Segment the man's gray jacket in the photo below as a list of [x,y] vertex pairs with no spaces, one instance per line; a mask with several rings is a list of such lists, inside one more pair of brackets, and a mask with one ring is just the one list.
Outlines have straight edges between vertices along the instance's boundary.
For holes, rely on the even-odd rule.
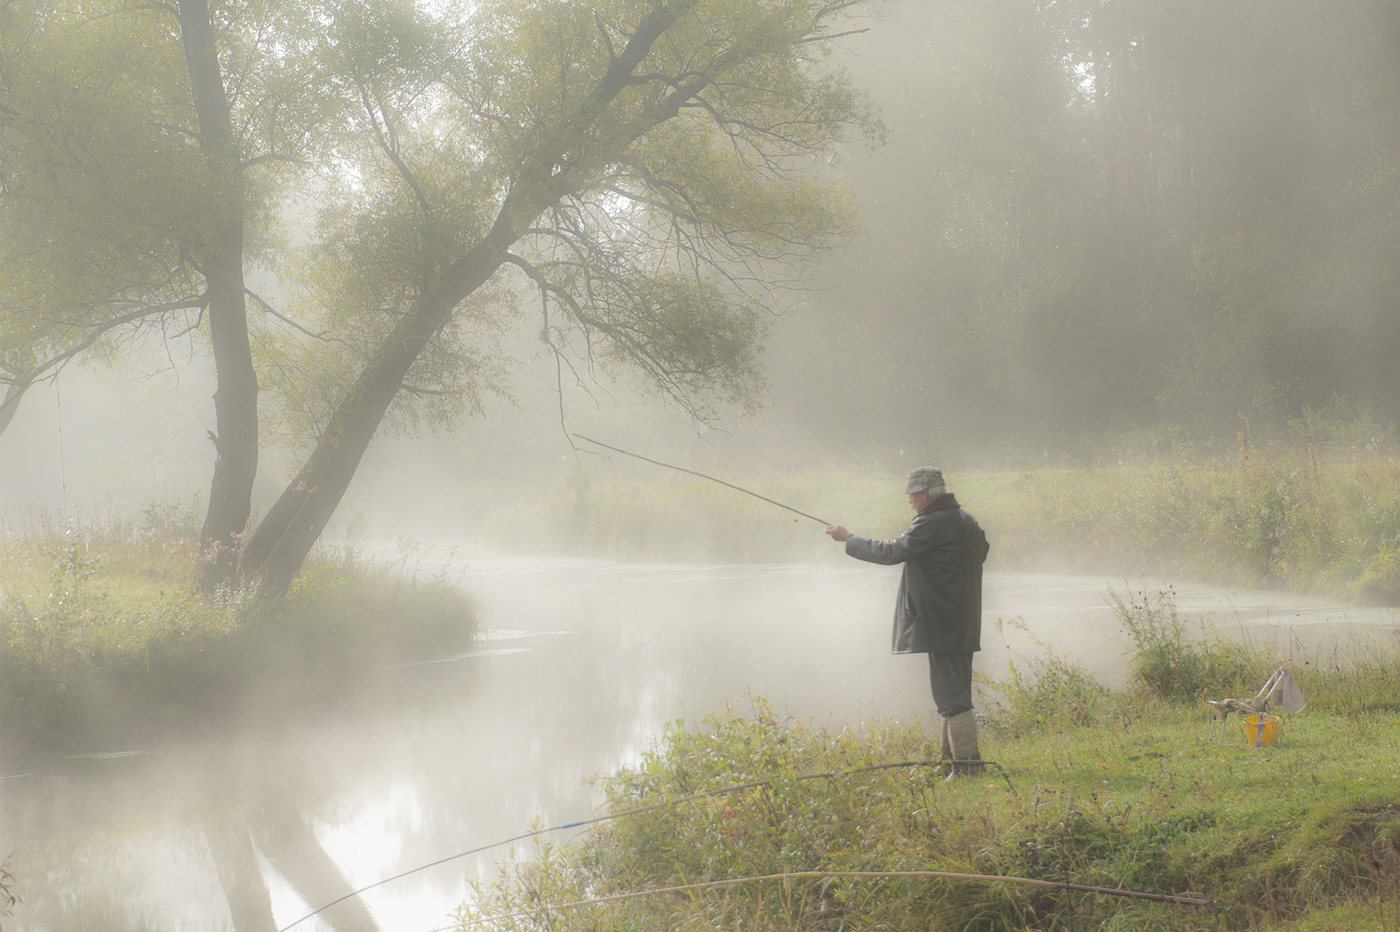
[[877,541],[853,535],[845,542],[846,553],[860,560],[885,565],[904,564],[894,616],[892,647],[893,652],[962,653],[980,651],[982,568],[990,545],[973,515],[961,508],[952,493],[941,495],[916,517],[903,535],[893,541]]

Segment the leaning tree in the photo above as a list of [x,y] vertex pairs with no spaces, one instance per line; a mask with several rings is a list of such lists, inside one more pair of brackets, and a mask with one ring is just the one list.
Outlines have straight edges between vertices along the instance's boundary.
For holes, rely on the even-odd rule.
[[497,381],[500,359],[492,336],[512,317],[520,290],[536,294],[541,339],[576,369],[623,364],[643,373],[654,387],[703,417],[717,398],[751,403],[763,384],[758,355],[765,313],[775,305],[775,289],[797,277],[796,263],[850,229],[851,214],[824,171],[847,137],[875,138],[879,128],[866,102],[831,59],[835,41],[855,31],[850,0],[615,0],[588,4],[494,0],[455,10],[344,6],[326,16],[325,92],[341,99],[347,119],[326,151],[324,187],[314,193],[315,228],[296,276],[306,326],[334,340],[297,339],[264,367],[317,438],[301,469],[246,542],[240,565],[270,593],[284,592],[339,503],[369,443],[385,419],[453,418]]
[[[29,0],[0,13],[0,109],[5,323],[0,332],[0,380],[16,404],[29,384],[82,354],[121,351],[122,340],[149,331],[207,342],[218,368],[216,462],[204,542],[225,558],[205,568],[204,585],[239,576],[283,593],[334,512],[376,431],[455,422],[505,383],[499,337],[533,307],[541,340],[583,379],[599,368],[626,367],[699,418],[711,416],[718,401],[753,404],[764,386],[759,356],[765,322],[809,255],[852,230],[852,210],[831,184],[828,168],[846,142],[877,140],[879,121],[832,56],[841,39],[863,31],[855,0],[449,0],[427,4],[349,0],[325,6],[290,0],[158,0],[135,4],[82,0],[65,7]],[[244,537],[262,425],[306,449],[302,468],[254,530]]]

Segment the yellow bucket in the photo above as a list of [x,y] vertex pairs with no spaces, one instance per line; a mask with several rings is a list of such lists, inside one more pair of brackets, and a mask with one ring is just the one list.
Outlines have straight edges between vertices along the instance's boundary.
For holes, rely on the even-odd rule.
[[1251,716],[1243,719],[1243,724],[1248,743],[1254,748],[1277,745],[1279,737],[1278,718],[1266,714],[1261,716]]

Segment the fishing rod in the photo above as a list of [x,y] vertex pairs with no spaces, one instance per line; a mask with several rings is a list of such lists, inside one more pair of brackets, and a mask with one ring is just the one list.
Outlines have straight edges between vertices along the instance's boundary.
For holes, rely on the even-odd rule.
[[747,489],[709,475],[690,469],[658,461],[642,455],[606,444],[573,431],[572,435],[590,443],[618,453],[633,457],[655,465],[700,477],[762,500],[766,502],[827,526],[833,523]]

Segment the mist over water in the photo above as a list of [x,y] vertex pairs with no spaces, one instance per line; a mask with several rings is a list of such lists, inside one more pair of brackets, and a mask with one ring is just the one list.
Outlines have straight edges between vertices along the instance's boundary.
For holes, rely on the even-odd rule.
[[[279,926],[311,910],[288,876],[305,875],[311,838],[356,889],[470,849],[595,816],[602,795],[588,780],[637,763],[678,718],[692,728],[728,703],[742,713],[763,696],[781,713],[836,730],[886,718],[931,722],[926,661],[888,653],[889,623],[898,569],[856,563],[760,565],[623,564],[596,560],[498,557],[459,542],[425,543],[421,568],[445,573],[479,597],[484,630],[477,647],[464,654],[386,671],[372,698],[338,713],[312,718],[288,710],[226,741],[133,750],[130,755],[67,761],[31,774],[5,774],[0,837],[25,896],[14,929],[227,928],[229,903],[218,876],[237,840],[267,883]],[[1117,581],[1095,578],[991,573],[986,582],[986,627],[977,669],[996,677],[1012,654],[1034,655],[1032,635],[1109,679],[1120,673],[1123,643],[1104,596]],[[381,929],[411,932],[437,927],[470,893],[468,878],[492,878],[498,862],[531,849],[519,843],[459,859],[368,891],[363,898]],[[1176,590],[1181,606],[1221,611],[1221,628],[1292,629],[1321,622],[1361,625],[1383,638],[1400,623],[1394,612],[1361,613],[1322,603],[1188,587]],[[996,617],[1024,619],[1030,635],[1008,630],[1008,646],[992,630]],[[326,928],[314,919],[297,928]]]

